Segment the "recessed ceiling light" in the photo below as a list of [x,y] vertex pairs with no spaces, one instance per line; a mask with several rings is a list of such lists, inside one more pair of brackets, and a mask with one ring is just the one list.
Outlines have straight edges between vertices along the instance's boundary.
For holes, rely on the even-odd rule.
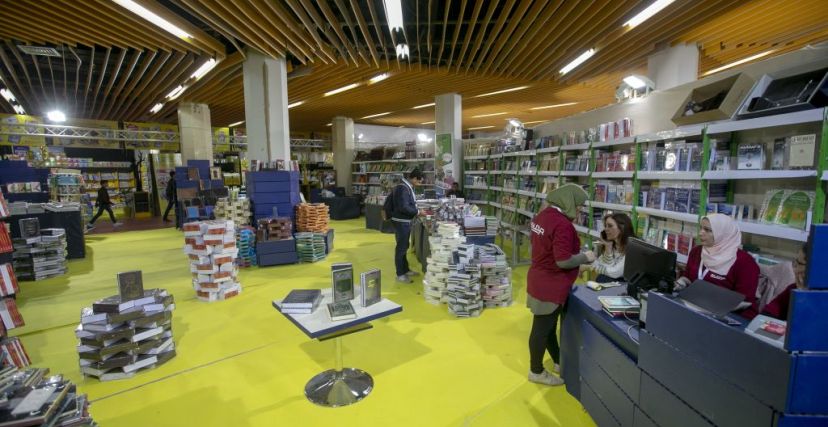
[[577,67],[594,55],[596,49],[589,49],[583,53],[574,60],[568,64],[560,70],[560,74],[565,74]]
[[236,122],[228,125],[227,127],[231,127],[230,128],[238,126],[245,123],[244,119],[243,121]]
[[666,7],[670,4],[674,2],[674,0],[657,0],[649,6],[639,13],[632,18],[623,25],[626,27],[633,28],[642,23],[653,16]]
[[644,87],[648,85],[647,84],[646,82],[640,78],[634,75],[631,75],[624,78],[623,79],[624,82],[632,88],[635,89],[639,89]]
[[471,127],[467,129],[469,130],[477,130],[484,129],[493,128],[496,126],[482,126],[478,127]]
[[212,58],[207,61],[192,74],[191,77],[197,80],[201,78],[211,70],[217,65],[217,61]]
[[384,73],[377,75],[369,79],[369,85],[377,83],[386,79],[391,76],[390,75],[389,73]]
[[413,109],[420,109],[429,107],[434,106],[435,106],[435,103],[430,103],[426,104],[420,105],[413,107],[411,108]]
[[431,124],[435,124],[435,121],[430,121],[428,122],[423,122],[420,124],[426,125]]
[[512,92],[521,90],[529,88],[531,86],[521,86],[517,87],[506,89],[501,90],[493,92],[486,93],[475,96],[473,98],[490,96],[499,94]]
[[568,103],[556,104],[530,108],[530,110],[538,110],[556,108],[573,105],[577,104],[577,102],[570,102]]
[[714,69],[708,71],[702,74],[702,76],[706,76],[712,74],[734,67],[763,57],[768,55],[774,52],[774,50],[770,50],[748,57],[744,58]]
[[324,93],[324,96],[329,96],[337,94],[346,91],[350,90],[359,86],[359,84],[357,83],[353,83]]
[[137,15],[159,27],[181,38],[192,38],[192,36],[185,31],[133,1],[131,0],[114,0],[114,2],[129,10]]
[[391,112],[385,112],[383,113],[382,113],[361,117],[361,119],[367,119],[379,117],[384,116],[391,114]]
[[491,117],[496,116],[510,114],[507,112],[498,112],[500,113],[496,113],[477,115],[471,117],[473,118],[478,118]]
[[288,105],[288,109],[299,106],[305,103],[305,101],[298,101],[293,103],[292,103]]
[[164,104],[160,103],[156,103],[150,110],[150,113],[154,114],[161,110],[162,109]]
[[47,117],[49,121],[56,122],[62,122],[66,121],[66,117],[64,113],[60,111],[56,110],[47,113]]

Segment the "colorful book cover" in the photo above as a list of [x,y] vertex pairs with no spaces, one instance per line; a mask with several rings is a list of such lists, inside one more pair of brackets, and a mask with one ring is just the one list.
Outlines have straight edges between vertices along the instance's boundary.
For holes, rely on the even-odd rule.
[[785,195],[785,190],[769,190],[765,196],[760,214],[760,221],[768,223],[772,223],[776,222],[777,217]]
[[814,202],[815,193],[806,191],[788,191],[786,194],[780,208],[775,222],[779,224],[801,229],[805,229],[807,224],[808,214],[811,210]]

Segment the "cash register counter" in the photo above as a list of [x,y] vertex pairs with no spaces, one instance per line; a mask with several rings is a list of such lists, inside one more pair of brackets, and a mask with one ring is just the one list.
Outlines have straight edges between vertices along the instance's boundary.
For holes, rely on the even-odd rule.
[[662,295],[650,294],[646,328],[639,331],[637,324],[623,318],[612,318],[603,311],[597,297],[601,295],[620,295],[625,289],[618,287],[595,292],[584,286],[576,286],[570,296],[561,329],[561,365],[567,391],[579,400],[599,426],[715,426],[754,427],[828,426],[828,395],[825,387],[828,382],[828,357],[825,353],[789,352],[746,334],[741,327],[734,327],[689,309],[682,304]]

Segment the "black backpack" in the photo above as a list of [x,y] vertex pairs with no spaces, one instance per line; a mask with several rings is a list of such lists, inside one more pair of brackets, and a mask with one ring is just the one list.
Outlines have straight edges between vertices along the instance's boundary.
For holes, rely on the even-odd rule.
[[383,207],[384,219],[389,221],[392,217],[394,208],[393,196],[394,192],[392,191],[386,198]]

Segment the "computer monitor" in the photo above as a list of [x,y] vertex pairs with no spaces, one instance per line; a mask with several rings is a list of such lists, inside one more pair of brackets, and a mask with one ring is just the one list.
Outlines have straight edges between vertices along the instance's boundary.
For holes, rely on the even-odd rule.
[[636,238],[631,238],[628,242],[625,249],[624,279],[627,283],[627,294],[636,298],[640,290],[658,289],[663,292],[672,292],[675,279],[676,253],[669,251]]

